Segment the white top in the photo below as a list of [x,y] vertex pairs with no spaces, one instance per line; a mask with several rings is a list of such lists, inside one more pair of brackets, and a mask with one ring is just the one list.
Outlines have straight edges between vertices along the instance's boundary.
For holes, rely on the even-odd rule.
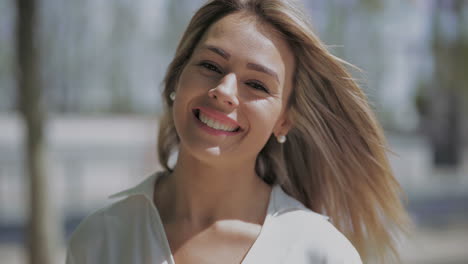
[[[72,235],[68,246],[66,264],[139,264],[148,263],[161,264],[175,264],[159,213],[152,200],[155,180],[163,173],[154,173],[137,186],[110,196],[110,198],[125,197],[125,198],[95,212],[82,221]],[[286,194],[279,185],[275,185],[270,196],[267,215],[259,236],[245,257],[242,263],[273,263],[318,264],[362,264],[358,253],[349,241],[329,222],[327,217],[316,213],[308,209],[298,201]]]

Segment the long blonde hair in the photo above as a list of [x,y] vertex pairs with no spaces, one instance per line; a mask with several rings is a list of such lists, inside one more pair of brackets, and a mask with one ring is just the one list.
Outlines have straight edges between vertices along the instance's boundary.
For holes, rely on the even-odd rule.
[[315,35],[306,17],[295,2],[276,0],[214,0],[207,3],[196,12],[189,24],[177,48],[175,56],[167,71],[164,82],[163,98],[166,106],[166,111],[160,122],[158,145],[158,152],[161,165],[170,172],[169,158],[177,148],[179,141],[172,117],[172,102],[169,96],[176,86],[179,77],[197,44],[210,25],[229,14],[237,12],[244,12],[272,25],[290,45],[296,58],[296,70],[292,92],[288,102],[288,112],[293,123],[286,143],[280,145],[272,136],[259,154],[256,166],[257,174],[270,184],[280,184],[285,191],[312,210],[329,216],[334,224],[356,247],[365,262],[375,258],[380,263],[397,260],[397,235],[404,230],[408,222],[408,217],[400,201],[400,186],[394,177],[386,155],[386,144],[383,132],[369,106],[365,95],[344,67],[348,64],[332,55]]

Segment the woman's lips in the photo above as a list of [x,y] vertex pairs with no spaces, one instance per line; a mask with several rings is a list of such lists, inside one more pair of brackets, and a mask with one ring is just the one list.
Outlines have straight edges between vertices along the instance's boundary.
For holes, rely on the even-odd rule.
[[240,125],[234,120],[230,118],[224,114],[215,110],[203,107],[197,107],[192,110],[198,125],[206,132],[213,135],[235,135],[242,131]]
[[236,127],[240,127],[239,123],[238,123],[234,120],[226,115],[220,112],[213,109],[208,108],[204,107],[198,107],[193,110],[198,110],[211,119],[215,120],[219,122],[227,125]]

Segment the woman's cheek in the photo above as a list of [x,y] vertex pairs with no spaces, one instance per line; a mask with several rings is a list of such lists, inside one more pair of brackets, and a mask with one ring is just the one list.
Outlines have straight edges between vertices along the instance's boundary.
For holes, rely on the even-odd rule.
[[190,87],[191,90],[200,90],[200,89],[204,90],[208,90],[210,86],[211,87],[214,87],[216,84],[216,80],[213,78],[208,77],[210,76],[205,76],[199,73],[195,72],[190,72],[186,77],[181,84],[182,85],[186,88]]
[[258,100],[254,101],[250,101],[246,106],[256,113],[251,116],[258,116],[257,121],[262,123],[262,126],[270,128],[272,128],[276,122],[280,114],[281,110],[281,104],[274,102],[266,100]]

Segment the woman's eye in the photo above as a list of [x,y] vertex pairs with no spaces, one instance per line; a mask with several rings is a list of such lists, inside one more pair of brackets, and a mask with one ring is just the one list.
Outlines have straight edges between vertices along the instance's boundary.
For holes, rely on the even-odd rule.
[[222,74],[222,72],[218,67],[211,63],[207,62],[203,62],[199,64],[201,66],[211,71],[215,71],[214,72]]
[[269,92],[267,88],[261,84],[257,82],[247,82],[246,84],[257,90],[263,91],[267,93],[269,93]]

